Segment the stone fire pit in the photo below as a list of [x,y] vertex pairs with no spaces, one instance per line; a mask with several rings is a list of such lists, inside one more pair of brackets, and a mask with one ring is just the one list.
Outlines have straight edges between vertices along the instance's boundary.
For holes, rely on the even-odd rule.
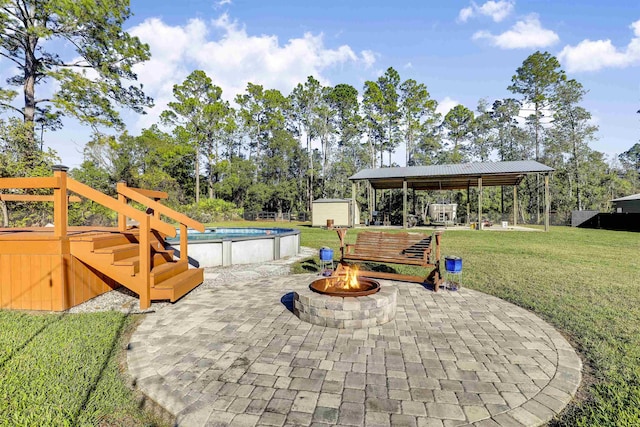
[[[376,286],[378,291],[365,296],[332,296],[316,292],[310,289],[319,282],[328,279],[324,278],[313,282],[308,289],[294,292],[294,314],[302,320],[316,325],[342,329],[373,327],[384,324],[395,318],[397,297],[397,288],[392,286],[380,287],[377,282],[370,279],[359,278],[368,286]],[[341,291],[340,295],[345,295]]]

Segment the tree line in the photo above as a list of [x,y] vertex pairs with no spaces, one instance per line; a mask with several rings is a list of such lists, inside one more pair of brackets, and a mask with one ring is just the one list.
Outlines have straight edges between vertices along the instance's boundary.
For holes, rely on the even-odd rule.
[[[587,90],[576,80],[568,77],[555,57],[547,52],[535,52],[525,59],[507,85],[512,97],[479,101],[475,107],[456,105],[442,117],[425,83],[403,78],[390,66],[376,81],[366,81],[360,90],[348,84],[324,85],[312,75],[287,94],[252,83],[230,103],[204,70],[196,70],[173,87],[173,97],[157,123],[135,136],[127,132],[118,111],[122,107],[141,112],[153,102],[135,82],[134,65],[150,58],[148,47],[122,30],[122,24],[130,15],[127,2],[90,0],[74,6],[68,2],[5,0],[0,11],[0,55],[13,62],[18,71],[0,90],[0,177],[48,175],[51,164],[59,161],[55,152],[41,148],[45,133],[61,128],[64,115],[91,126],[94,134],[85,146],[83,164],[71,172],[75,178],[112,195],[116,182],[167,191],[174,206],[205,220],[218,218],[212,213],[237,213],[241,211],[308,212],[314,199],[351,197],[349,177],[364,168],[423,165],[498,160],[536,160],[555,168],[551,181],[551,206],[560,218],[567,218],[572,209],[608,209],[611,198],[636,192],[640,186],[640,144],[636,143],[614,160],[588,146],[597,138],[597,127],[591,122],[591,114],[581,105]],[[537,222],[541,211],[540,181],[533,178],[525,180],[520,191],[521,220]],[[510,211],[510,201],[499,188],[487,190],[483,210],[499,215]],[[102,213],[95,206],[81,205],[74,210],[77,222],[96,222]],[[42,213],[27,205],[17,205],[19,222],[46,222]],[[78,56],[65,61],[49,40],[71,40]],[[462,193],[420,194],[420,206],[439,198],[463,202]],[[380,203],[387,211],[399,210],[400,197],[391,193]],[[56,82],[54,95],[39,98],[35,90],[48,82]],[[366,188],[361,187],[357,196],[367,215]],[[396,165],[393,155],[401,146],[406,156]],[[104,134],[105,125],[117,129],[117,135]]]

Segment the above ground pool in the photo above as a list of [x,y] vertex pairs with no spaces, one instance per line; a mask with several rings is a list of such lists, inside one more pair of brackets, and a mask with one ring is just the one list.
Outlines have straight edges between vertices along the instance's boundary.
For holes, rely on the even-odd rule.
[[[187,240],[187,248],[190,264],[197,267],[210,267],[265,262],[287,257],[297,255],[300,247],[299,230],[283,228],[231,228],[211,227],[202,232],[188,229]],[[180,237],[179,232],[175,237],[166,239],[166,246],[175,250],[175,255],[179,257]]]

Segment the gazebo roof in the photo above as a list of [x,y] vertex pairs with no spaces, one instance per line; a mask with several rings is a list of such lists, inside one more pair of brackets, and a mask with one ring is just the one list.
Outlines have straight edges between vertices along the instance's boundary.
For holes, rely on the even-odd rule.
[[640,200],[640,193],[636,194],[623,197],[617,198],[610,201],[614,202],[629,201],[636,200]]
[[555,170],[537,161],[527,161],[486,162],[478,163],[452,164],[406,167],[365,169],[348,178],[352,181],[368,180],[375,189],[382,189],[403,188],[403,182],[407,181],[407,187],[417,190],[447,190],[464,189],[477,186],[478,178],[482,177],[482,186],[508,186],[517,185],[526,175],[534,173],[549,173]]

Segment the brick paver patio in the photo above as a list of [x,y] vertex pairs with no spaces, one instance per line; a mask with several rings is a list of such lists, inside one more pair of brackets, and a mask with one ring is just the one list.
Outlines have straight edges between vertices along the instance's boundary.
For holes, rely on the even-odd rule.
[[386,426],[533,426],[543,424],[559,413],[575,394],[581,378],[581,361],[567,341],[549,325],[530,312],[496,298],[468,289],[435,293],[417,284],[381,281],[381,285],[399,288],[396,319],[382,326],[344,331],[304,323],[288,309],[293,291],[307,287],[315,275],[292,275],[248,280],[232,283],[220,281],[146,317],[132,337],[128,354],[128,369],[140,390],[177,417],[177,424],[187,426],[321,425]]

